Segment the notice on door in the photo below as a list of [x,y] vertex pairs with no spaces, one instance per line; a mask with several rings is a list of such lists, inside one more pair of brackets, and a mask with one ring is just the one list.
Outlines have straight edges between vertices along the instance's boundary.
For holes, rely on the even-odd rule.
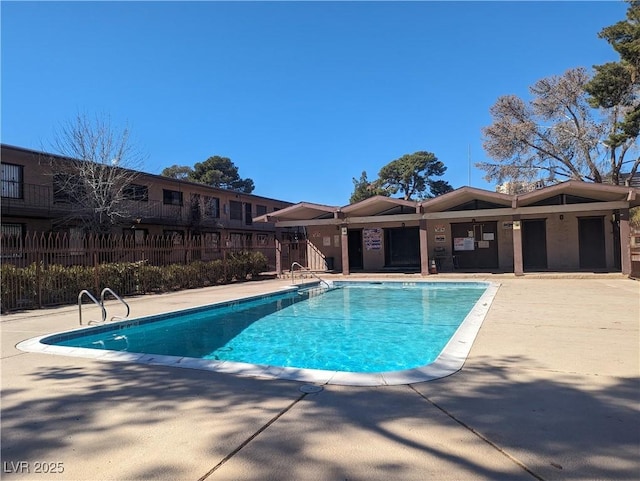
[[454,238],[454,251],[474,251],[474,237],[465,237],[463,238]]

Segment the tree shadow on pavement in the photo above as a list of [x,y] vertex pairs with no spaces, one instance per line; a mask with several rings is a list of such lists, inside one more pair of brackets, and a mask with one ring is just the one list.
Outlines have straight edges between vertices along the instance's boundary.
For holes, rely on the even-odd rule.
[[[24,373],[27,378],[19,387],[9,386],[3,392],[2,421],[2,460],[51,460],[102,457],[112,465],[97,473],[86,473],[91,464],[76,473],[74,479],[197,479],[222,462],[207,480],[328,479],[457,479],[450,473],[462,473],[464,480],[536,479],[533,475],[498,451],[502,465],[483,458],[477,451],[496,453],[499,447],[544,480],[637,479],[640,441],[638,402],[639,378],[611,378],[611,382],[589,383],[585,376],[528,374],[514,368],[527,361],[522,357],[474,360],[474,365],[445,379],[408,386],[358,387],[328,386],[320,393],[303,396],[298,382],[249,378],[195,370],[117,362],[85,362],[80,368],[67,358]],[[72,465],[65,479],[73,479]],[[53,475],[37,479],[63,479]],[[10,475],[5,479],[28,479]],[[163,455],[148,456],[162,449]],[[495,444],[491,447],[481,436]]]

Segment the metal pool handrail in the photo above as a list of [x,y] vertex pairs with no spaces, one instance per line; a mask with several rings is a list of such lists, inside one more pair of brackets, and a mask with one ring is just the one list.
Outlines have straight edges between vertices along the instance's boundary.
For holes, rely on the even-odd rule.
[[79,324],[81,325],[83,324],[82,319],[82,296],[85,295],[89,297],[101,310],[102,314],[102,322],[104,322],[106,318],[106,310],[104,307],[103,303],[99,302],[88,290],[82,290],[78,296],[79,318]]
[[[78,296],[79,318],[79,324],[83,326],[82,317],[82,299],[83,295],[87,296],[101,309],[102,319],[101,321],[94,321],[104,323],[107,318],[107,312],[104,304],[105,298],[105,294],[109,293],[126,306],[126,312],[125,316],[112,316],[110,320],[119,319],[124,319],[128,317],[130,313],[130,306],[110,288],[107,287],[102,290],[99,301],[87,290],[82,290]],[[91,324],[90,320],[89,324]]]
[[293,262],[291,266],[290,272],[291,272],[292,283],[294,283],[294,266],[296,266],[301,267],[299,268],[308,272],[322,283],[326,285],[328,289],[332,289],[331,288],[330,284],[326,281],[322,279],[312,271],[309,269],[303,266],[299,263],[297,262]]
[[[126,312],[125,316],[112,316],[110,320],[119,319],[123,319],[128,317],[130,313],[130,308],[128,304],[110,288],[106,287],[101,293],[101,303],[104,307],[105,293],[109,293],[112,295],[123,304],[124,304],[126,308]],[[106,319],[106,308],[105,310],[105,321]]]

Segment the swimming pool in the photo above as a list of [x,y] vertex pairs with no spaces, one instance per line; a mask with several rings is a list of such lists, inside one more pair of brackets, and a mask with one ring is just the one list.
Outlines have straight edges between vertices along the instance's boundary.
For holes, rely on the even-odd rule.
[[448,375],[461,367],[497,289],[495,284],[480,282],[363,282],[341,281],[334,283],[331,290],[308,286],[302,289],[293,287],[283,292],[195,308],[45,336],[20,343],[19,349],[98,358],[204,369],[242,374],[341,384],[404,384]]

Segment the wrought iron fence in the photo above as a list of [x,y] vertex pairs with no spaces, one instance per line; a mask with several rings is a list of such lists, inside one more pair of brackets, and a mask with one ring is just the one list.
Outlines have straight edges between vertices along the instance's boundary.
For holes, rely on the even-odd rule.
[[98,294],[104,287],[110,287],[120,295],[140,294],[160,289],[171,290],[178,286],[199,287],[228,281],[234,278],[234,272],[230,272],[239,256],[261,252],[267,260],[266,271],[275,271],[275,247],[246,245],[222,246],[203,236],[193,235],[148,236],[142,239],[131,236],[102,236],[90,235],[76,236],[65,233],[28,233],[24,235],[0,235],[0,255],[2,263],[2,311],[75,303],[79,292],[85,288]]

